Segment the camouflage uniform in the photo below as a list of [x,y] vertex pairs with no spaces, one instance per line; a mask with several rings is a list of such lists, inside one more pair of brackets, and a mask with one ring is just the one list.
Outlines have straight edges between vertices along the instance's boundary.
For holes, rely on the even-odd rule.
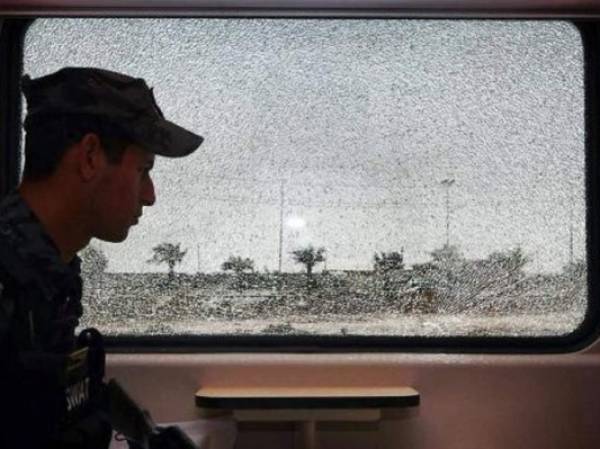
[[[82,313],[81,301],[82,287],[78,257],[67,265],[61,260],[59,250],[19,194],[11,193],[0,204],[0,449],[11,448],[107,448],[111,429],[104,411],[104,353],[99,332],[93,330],[85,331],[76,339],[74,333]],[[24,125],[26,132],[49,123],[60,129],[62,120],[84,123],[86,117],[100,118],[118,126],[125,132],[128,138],[148,152],[169,157],[181,157],[190,154],[201,144],[203,138],[165,119],[155,101],[152,91],[143,79],[95,68],[68,67],[46,76],[35,79],[25,76],[22,83],[28,110]]]
[[81,300],[82,285],[80,275],[80,260],[76,257],[67,265],[60,258],[58,250],[28,206],[16,192],[5,197],[0,204],[0,352],[3,360],[0,372],[0,413],[1,419],[0,448],[106,447],[110,437],[110,426],[102,413],[90,409],[88,390],[76,408],[70,405],[67,392],[71,385],[64,375],[67,368],[65,356],[76,349],[75,329],[82,313]]

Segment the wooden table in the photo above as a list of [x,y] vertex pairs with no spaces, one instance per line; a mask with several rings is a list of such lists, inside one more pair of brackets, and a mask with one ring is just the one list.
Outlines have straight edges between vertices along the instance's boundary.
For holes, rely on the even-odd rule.
[[205,387],[196,392],[196,403],[203,415],[208,417],[226,413],[231,414],[240,422],[295,422],[298,430],[296,447],[306,449],[318,449],[316,423],[325,421],[336,422],[380,421],[383,417],[394,418],[400,410],[418,406],[420,401],[420,394],[411,387],[345,387],[261,388],[215,388]]

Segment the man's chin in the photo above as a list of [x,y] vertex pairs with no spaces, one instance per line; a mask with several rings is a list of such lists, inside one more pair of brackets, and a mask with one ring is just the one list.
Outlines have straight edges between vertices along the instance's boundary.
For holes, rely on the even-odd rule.
[[127,228],[127,229],[121,232],[105,233],[97,235],[95,237],[100,240],[112,243],[119,243],[124,241],[127,237],[129,232],[129,228]]

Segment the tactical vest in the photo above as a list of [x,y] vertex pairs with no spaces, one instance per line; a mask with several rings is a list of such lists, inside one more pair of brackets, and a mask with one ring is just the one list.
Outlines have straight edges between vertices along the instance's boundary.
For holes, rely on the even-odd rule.
[[94,330],[83,331],[78,340],[73,333],[81,312],[81,283],[79,278],[55,291],[61,297],[48,297],[47,281],[14,246],[9,231],[0,228],[0,300],[5,313],[0,316],[0,353],[2,360],[0,367],[0,428],[0,445],[3,449],[18,448],[105,449],[110,442],[111,428],[105,413],[103,377],[104,373],[104,353],[101,334]]

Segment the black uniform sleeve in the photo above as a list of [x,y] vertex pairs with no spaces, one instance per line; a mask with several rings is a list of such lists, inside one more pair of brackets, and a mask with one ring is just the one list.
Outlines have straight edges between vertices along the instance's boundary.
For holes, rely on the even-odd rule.
[[10,326],[10,323],[13,317],[15,308],[14,299],[6,295],[6,294],[4,285],[0,279],[0,347],[4,347],[8,334]]

